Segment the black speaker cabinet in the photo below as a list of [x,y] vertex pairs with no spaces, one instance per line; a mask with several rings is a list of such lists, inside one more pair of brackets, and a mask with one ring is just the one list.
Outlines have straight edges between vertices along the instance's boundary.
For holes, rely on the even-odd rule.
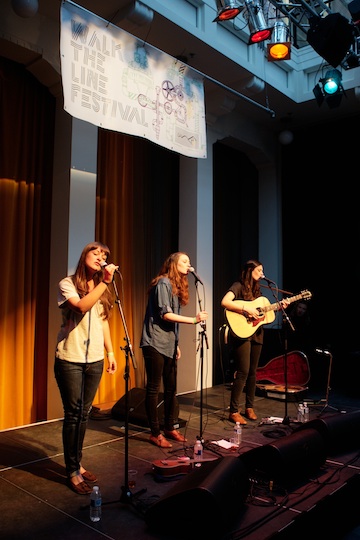
[[318,471],[319,467],[325,463],[326,457],[324,439],[316,429],[309,429],[295,433],[295,432],[263,446],[255,448],[244,453],[241,457],[249,472],[249,476],[254,476],[266,481],[272,480],[282,485],[287,487],[299,481],[304,480]]
[[[146,390],[142,388],[132,388],[128,393],[129,422],[144,427],[148,426],[148,424],[145,406],[145,400]],[[112,417],[119,420],[125,420],[126,411],[125,400],[125,394],[113,405],[111,412]],[[163,393],[160,393],[158,407],[159,417],[161,428],[163,428],[164,413],[163,398]],[[179,412],[179,407],[178,402],[176,399],[175,419],[178,418]],[[178,424],[180,428],[185,423],[179,419]]]
[[147,510],[145,518],[150,529],[174,533],[182,538],[189,537],[190,533],[210,533],[212,538],[226,530],[236,518],[238,519],[249,491],[249,479],[244,465],[238,457],[226,456],[209,462],[203,462],[200,468],[195,467],[190,473],[179,481],[163,496]]
[[354,450],[360,450],[360,411],[353,411],[353,412],[333,414],[312,420],[302,425],[296,429],[297,433],[309,429],[314,429],[318,431],[324,439],[327,455],[334,455]]

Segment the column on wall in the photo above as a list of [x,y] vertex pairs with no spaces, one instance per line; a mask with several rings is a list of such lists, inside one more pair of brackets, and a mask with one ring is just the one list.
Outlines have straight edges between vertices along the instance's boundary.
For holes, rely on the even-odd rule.
[[[48,358],[48,407],[47,416],[48,420],[63,417],[61,400],[54,376],[54,353],[57,333],[61,323],[61,314],[56,302],[58,282],[66,275],[74,271],[80,254],[84,245],[94,240],[95,229],[96,185],[97,127],[69,116],[64,109],[60,98],[57,108],[54,165],[51,240],[49,329]],[[64,146],[64,141],[69,141],[68,146]]]
[[[213,383],[212,334],[212,308],[213,262],[213,189],[212,148],[213,140],[208,133],[208,151],[206,159],[195,159],[182,157],[180,161],[179,240],[179,249],[187,252],[198,275],[204,283],[204,287],[198,282],[198,292],[202,308],[209,312],[209,316],[206,326],[206,335],[209,348],[206,347],[206,340],[202,338],[203,352],[201,359],[201,350],[197,351],[200,336],[200,326],[192,327],[184,324],[181,328],[181,342],[182,358],[178,368],[178,394],[201,389],[201,382],[204,388],[211,387]],[[194,276],[189,275],[190,293],[190,302],[183,314],[194,314],[198,312],[200,305],[196,292]],[[203,376],[201,381],[201,361],[203,362]]]

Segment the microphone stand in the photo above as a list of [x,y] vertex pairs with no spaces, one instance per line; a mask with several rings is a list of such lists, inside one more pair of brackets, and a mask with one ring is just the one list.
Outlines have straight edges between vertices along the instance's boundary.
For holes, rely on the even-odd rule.
[[[206,331],[206,324],[203,320],[200,324],[201,330],[199,333],[200,338],[199,345],[197,351],[200,349],[200,433],[199,437],[203,445],[204,444],[203,435],[203,375],[204,353],[204,339],[206,343],[206,348],[209,349],[208,341]],[[198,299],[199,309],[200,313],[202,310],[201,299],[198,290],[198,283],[199,279],[195,278],[196,295]]]
[[[278,305],[278,311],[281,310],[283,315],[284,331],[284,372],[285,394],[285,408],[284,417],[281,423],[285,425],[290,425],[290,419],[288,415],[288,401],[287,397],[288,391],[288,384],[287,361],[288,344],[287,341],[287,328],[289,325],[293,332],[295,329],[293,325],[284,308],[278,298],[276,293],[271,285],[271,280],[264,278],[267,281],[268,287],[271,291]],[[280,291],[279,290],[276,286],[276,291]]]
[[[146,492],[146,488],[141,489],[135,494],[132,493],[129,487],[129,480],[128,475],[129,469],[128,465],[129,431],[129,372],[130,374],[129,365],[129,355],[132,360],[133,368],[137,370],[137,363],[133,351],[121,303],[115,281],[113,279],[112,283],[116,298],[115,304],[117,304],[124,328],[126,345],[127,346],[119,348],[125,352],[125,367],[124,371],[125,387],[125,460],[124,464],[125,472],[125,478],[124,485],[120,487],[122,492],[120,497],[119,502],[132,505],[136,508],[134,504],[133,499]],[[118,501],[111,501],[102,504],[111,504]],[[118,272],[122,280],[122,277],[119,271]]]

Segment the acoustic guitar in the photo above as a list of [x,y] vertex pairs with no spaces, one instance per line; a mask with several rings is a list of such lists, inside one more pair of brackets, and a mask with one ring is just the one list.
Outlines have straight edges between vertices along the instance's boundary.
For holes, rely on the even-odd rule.
[[[253,335],[260,326],[271,323],[275,320],[275,316],[274,312],[280,309],[279,302],[271,304],[266,297],[262,296],[252,301],[236,300],[234,301],[242,304],[246,308],[247,305],[252,308],[256,308],[260,316],[259,320],[251,317],[225,309],[225,317],[228,324],[234,334],[239,337],[244,339]],[[304,290],[299,294],[286,299],[291,303],[300,300],[306,300],[310,299],[312,295],[310,291]]]

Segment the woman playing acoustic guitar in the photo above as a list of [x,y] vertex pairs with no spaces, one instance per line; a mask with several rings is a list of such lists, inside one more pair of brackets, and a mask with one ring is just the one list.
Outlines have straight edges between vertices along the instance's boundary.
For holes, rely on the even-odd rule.
[[[229,420],[234,423],[239,422],[243,425],[247,423],[245,419],[241,414],[241,401],[244,388],[246,385],[245,404],[245,418],[252,420],[257,420],[257,416],[254,410],[254,404],[256,385],[256,374],[263,343],[263,329],[264,315],[258,308],[258,303],[251,302],[261,296],[259,280],[264,278],[263,267],[262,263],[256,260],[248,260],[241,271],[239,280],[233,283],[222,299],[221,306],[227,310],[240,315],[251,330],[247,332],[245,337],[240,337],[232,331],[229,332],[229,346],[233,353],[235,373],[231,394]],[[289,304],[288,299],[284,299],[279,302],[285,309]]]

